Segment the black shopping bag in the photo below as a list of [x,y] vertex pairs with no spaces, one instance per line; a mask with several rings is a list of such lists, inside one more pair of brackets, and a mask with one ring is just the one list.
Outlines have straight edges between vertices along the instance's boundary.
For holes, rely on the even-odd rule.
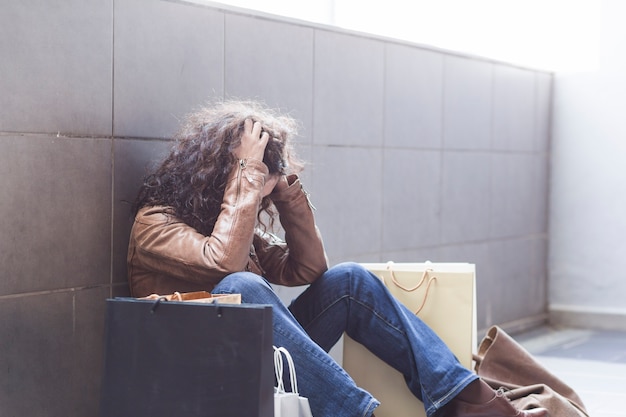
[[273,417],[273,387],[274,383],[272,321],[272,306],[260,305],[229,305],[116,298],[107,300],[101,407],[101,417],[149,416],[154,417],[194,417],[198,416],[241,417]]

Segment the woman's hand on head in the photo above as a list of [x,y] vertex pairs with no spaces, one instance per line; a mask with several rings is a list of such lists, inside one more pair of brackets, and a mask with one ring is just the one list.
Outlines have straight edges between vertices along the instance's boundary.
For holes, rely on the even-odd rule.
[[250,119],[246,119],[244,123],[244,130],[241,136],[241,143],[233,152],[237,159],[255,159],[261,161],[263,160],[265,149],[269,140],[269,134],[262,131],[262,125],[259,121],[254,122]]

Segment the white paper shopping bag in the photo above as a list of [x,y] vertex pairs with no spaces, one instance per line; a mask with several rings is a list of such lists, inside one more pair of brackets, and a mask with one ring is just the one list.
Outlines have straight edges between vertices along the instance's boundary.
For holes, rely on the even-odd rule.
[[[293,360],[287,349],[283,347],[274,347],[274,362],[277,384],[274,395],[274,417],[312,417],[308,399],[299,395],[295,365]],[[284,363],[283,356],[285,357],[291,383],[291,391],[286,390],[283,379]]]

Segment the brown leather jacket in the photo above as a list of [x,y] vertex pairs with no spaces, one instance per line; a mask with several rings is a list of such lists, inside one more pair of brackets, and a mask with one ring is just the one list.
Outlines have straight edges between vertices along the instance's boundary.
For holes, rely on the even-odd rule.
[[131,296],[142,297],[153,293],[162,294],[203,290],[210,291],[226,275],[242,271],[248,271],[261,275],[272,283],[289,286],[303,285],[313,282],[329,267],[321,237],[315,223],[308,196],[296,175],[289,177],[289,187],[270,196],[279,213],[279,218],[285,232],[285,241],[256,229],[256,222],[264,180],[268,170],[262,162],[254,160],[244,160],[235,168],[226,186],[221,212],[210,236],[203,235],[176,217],[171,207],[156,206],[140,208],[131,231],[127,261]]

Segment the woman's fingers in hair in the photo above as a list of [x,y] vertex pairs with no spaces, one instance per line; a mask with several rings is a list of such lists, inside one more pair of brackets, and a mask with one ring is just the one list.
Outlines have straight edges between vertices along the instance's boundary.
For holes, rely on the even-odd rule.
[[252,119],[245,119],[245,126],[246,128],[244,133],[249,132],[252,137],[258,139],[256,140],[263,139],[263,135],[269,136],[268,132],[265,131],[261,122],[257,121],[253,121]]
[[241,137],[241,144],[234,150],[235,156],[239,159],[246,159],[250,158],[252,159],[263,160],[264,151],[269,139],[269,133],[262,131],[262,124],[256,120],[256,122],[250,119],[246,119],[244,122],[244,130]]
[[262,126],[261,122],[258,121],[254,121],[253,123],[251,132],[253,136],[254,135],[259,136],[261,131],[262,131]]
[[254,122],[252,119],[245,119],[244,122],[244,132],[252,132],[252,130]]

